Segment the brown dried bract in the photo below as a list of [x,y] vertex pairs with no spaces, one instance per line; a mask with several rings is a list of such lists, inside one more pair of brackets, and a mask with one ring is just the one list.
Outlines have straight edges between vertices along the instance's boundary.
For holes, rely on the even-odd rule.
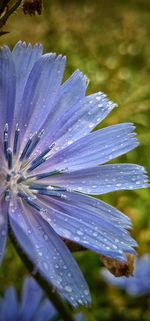
[[119,277],[124,276],[129,277],[133,275],[134,267],[134,262],[135,256],[132,254],[128,254],[127,252],[126,256],[127,258],[127,262],[124,263],[104,256],[100,256],[100,258],[105,266],[114,276]]
[[72,252],[74,252],[83,251],[87,249],[82,246],[69,240],[64,239],[62,238],[64,242],[70,250]]
[[24,14],[35,15],[36,13],[40,15],[42,12],[42,0],[24,0],[23,3],[23,10]]

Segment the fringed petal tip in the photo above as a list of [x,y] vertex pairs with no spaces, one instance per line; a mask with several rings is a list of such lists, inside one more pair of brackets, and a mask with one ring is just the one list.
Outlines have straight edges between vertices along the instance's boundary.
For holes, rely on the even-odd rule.
[[[107,97],[109,96],[107,95],[103,92],[100,91],[95,93],[92,95],[96,97],[94,98],[99,102],[108,102],[108,104],[110,107],[111,108],[117,108],[118,106],[118,104],[113,101]],[[98,106],[101,107],[101,106],[102,105]]]
[[16,44],[13,49],[13,51],[17,49],[18,47],[18,49],[22,48],[23,49],[28,49],[26,48],[31,49],[35,49],[33,48],[38,49],[36,48],[41,49],[42,52],[43,50],[43,45],[40,43],[36,43],[33,45],[30,43],[26,44],[26,42],[24,41],[19,40]]

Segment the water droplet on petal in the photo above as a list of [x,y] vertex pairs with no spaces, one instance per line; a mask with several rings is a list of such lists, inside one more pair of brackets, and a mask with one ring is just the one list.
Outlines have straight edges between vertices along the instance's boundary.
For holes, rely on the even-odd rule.
[[43,236],[46,242],[47,240],[48,242],[48,237],[45,233]]
[[89,291],[86,289],[85,291],[84,289],[84,294],[87,295],[89,295]]
[[2,230],[1,234],[2,236],[6,236],[6,230]]
[[66,284],[65,289],[66,291],[70,293],[72,292],[72,290],[71,286],[67,285]]
[[78,229],[76,233],[80,236],[84,234],[82,231],[79,230]]
[[44,262],[43,265],[44,268],[47,272],[49,269],[49,267],[47,262]]

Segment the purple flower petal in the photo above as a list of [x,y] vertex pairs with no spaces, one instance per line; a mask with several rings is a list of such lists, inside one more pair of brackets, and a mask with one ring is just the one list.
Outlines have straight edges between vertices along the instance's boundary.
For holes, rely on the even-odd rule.
[[33,319],[31,320],[34,321],[51,321],[55,320],[58,313],[57,312],[53,306],[47,298],[47,300],[45,299],[40,305],[40,307],[36,312]]
[[22,294],[21,299],[17,298],[15,287],[11,286],[5,290],[4,297],[0,299],[0,320],[3,321],[13,321],[11,320],[18,321],[50,321],[55,320],[52,318],[56,318],[58,314],[54,307],[49,300],[45,298],[42,290],[34,279],[30,277],[26,277],[24,281]]
[[13,58],[16,70],[16,101],[14,114],[13,118],[14,124],[15,125],[20,122],[19,116],[20,114],[20,110],[21,106],[20,105],[22,98],[23,93],[27,80],[32,69],[36,61],[41,57],[42,53],[42,46],[37,44],[33,47],[32,47],[30,43],[27,47],[25,42],[23,42],[19,41],[14,48],[12,52],[12,58]]
[[72,172],[67,172],[50,177],[46,179],[43,179],[43,183],[48,183],[49,185],[65,187],[66,189],[75,190],[84,193],[96,195],[103,194],[114,191],[121,190],[130,190],[148,187],[147,178],[145,170],[142,166],[131,164],[116,164],[112,165],[102,165],[98,167],[80,170]]
[[71,141],[68,141],[69,146],[57,153],[58,152],[54,153],[57,148],[54,147],[53,156],[48,159],[44,164],[38,168],[38,172],[43,172],[46,168],[50,168],[51,170],[58,169],[66,168],[70,171],[78,170],[83,168],[83,169],[95,166],[101,164],[105,163],[115,158],[128,152],[138,146],[138,142],[133,132],[134,126],[129,123],[124,123],[118,125],[110,126],[106,128],[96,131],[78,140],[72,144]]
[[4,309],[3,314],[4,312],[4,320],[11,321],[12,321],[12,317],[13,315],[13,320],[17,320],[18,305],[17,298],[16,290],[12,287],[8,287],[10,288],[6,289],[5,294],[3,307]]
[[[70,78],[61,85],[58,100],[50,111],[49,115],[45,123],[45,134],[41,144],[39,144],[39,148],[44,145],[47,146],[63,136],[65,134],[70,132],[68,130],[71,126],[69,121],[82,110],[81,107],[81,102],[85,97],[85,93],[87,86],[87,80],[85,76],[77,69]],[[60,146],[63,147],[63,144]]]
[[[20,313],[22,317],[22,321],[28,321],[33,320],[33,318],[35,314],[39,307],[41,301],[43,297],[43,293],[41,289],[34,279],[30,278],[26,278],[23,285],[22,296],[22,301],[20,307]],[[26,310],[28,306],[28,314]],[[29,318],[30,315],[30,320]],[[34,297],[34,301],[33,299]]]
[[[21,245],[26,253],[32,260],[35,265],[35,268],[41,272],[46,279],[52,283],[57,290],[64,295],[64,297],[72,303],[72,305],[76,306],[79,304],[88,304],[90,300],[89,292],[85,281],[77,265],[66,246],[49,225],[47,222],[42,219],[34,209],[31,210],[28,205],[24,206],[24,204],[15,200],[10,207],[9,211],[10,217],[10,223],[12,227],[14,233],[18,241]],[[23,234],[30,239],[32,249],[30,248],[28,249],[26,245],[24,247],[24,238],[22,241],[22,236]],[[20,227],[20,232],[16,227],[18,226]],[[32,250],[32,256],[30,255]]]
[[6,245],[8,232],[8,219],[7,210],[8,206],[7,203],[4,202],[4,200],[2,200],[2,195],[0,195],[0,263],[2,262],[5,252]]
[[6,123],[8,124],[9,132],[11,132],[12,122],[15,105],[16,85],[16,79],[15,68],[11,53],[8,47],[6,46],[5,46],[1,48],[0,55],[0,134],[3,136],[4,127]]
[[87,96],[80,101],[73,109],[68,112],[68,118],[67,115],[62,115],[62,121],[60,125],[62,125],[58,128],[59,136],[55,137],[57,150],[62,149],[70,144],[89,134],[102,120],[106,118],[106,117],[117,105],[109,100],[105,94],[99,92],[92,95]]
[[55,102],[59,93],[61,83],[64,71],[66,58],[61,56],[56,57],[56,54],[45,54],[35,63],[30,74],[24,90],[22,101],[20,109],[19,122],[20,126],[28,126],[26,136],[33,134],[41,129],[43,129],[43,125],[46,119],[49,114],[51,109]]
[[131,226],[129,219],[120,212],[118,212],[112,207],[100,201],[90,197],[71,192],[71,193],[63,191],[61,197],[41,196],[39,206],[45,210],[41,214],[59,235],[62,237],[78,243],[103,255],[121,260],[126,260],[124,254],[127,253],[135,253],[133,246],[136,246],[136,242],[131,238],[127,231]]
[[107,282],[111,284],[120,288],[123,288],[125,286],[126,280],[127,278],[125,276],[121,277],[116,277],[112,274],[107,269],[103,268],[101,270],[101,274],[106,281],[107,279]]

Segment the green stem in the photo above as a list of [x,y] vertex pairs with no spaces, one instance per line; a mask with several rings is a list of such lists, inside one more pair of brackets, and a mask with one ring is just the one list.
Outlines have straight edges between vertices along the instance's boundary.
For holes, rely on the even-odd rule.
[[34,267],[34,265],[33,264],[22,250],[18,243],[16,241],[10,226],[9,227],[9,235],[12,242],[18,254],[30,273],[31,273],[35,279],[47,295],[47,296],[55,307],[58,312],[64,321],[74,321],[74,319],[70,310],[66,304],[62,301],[59,295],[56,291],[54,293],[54,287],[44,279],[43,278],[39,272],[37,272],[33,275]]
[[5,24],[10,15],[19,7],[22,1],[23,0],[16,0],[16,2],[8,9],[4,15],[3,14],[1,18],[0,16],[0,28],[2,28],[4,24]]

